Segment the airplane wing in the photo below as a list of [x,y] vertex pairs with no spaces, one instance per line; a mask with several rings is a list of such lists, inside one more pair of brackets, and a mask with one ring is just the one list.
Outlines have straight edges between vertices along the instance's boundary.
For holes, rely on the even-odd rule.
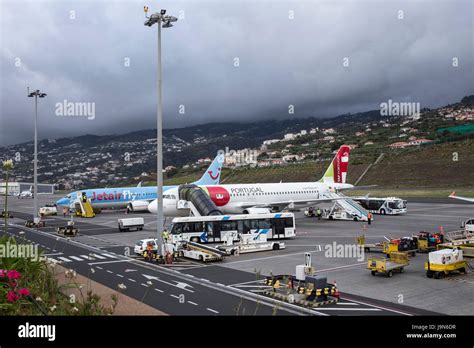
[[474,198],[463,197],[461,196],[456,196],[455,192],[453,192],[453,194],[452,192],[450,196],[449,194],[449,198],[452,198],[465,201],[472,202],[474,203]]

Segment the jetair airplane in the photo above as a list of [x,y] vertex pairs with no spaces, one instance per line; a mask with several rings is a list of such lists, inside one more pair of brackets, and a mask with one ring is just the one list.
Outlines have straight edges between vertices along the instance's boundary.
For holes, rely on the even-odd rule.
[[[56,202],[56,206],[66,207],[70,207],[71,203],[75,201],[78,194],[85,193],[87,197],[90,201],[93,209],[121,209],[126,208],[133,212],[144,211],[148,211],[147,208],[150,202],[157,199],[157,186],[150,186],[142,187],[140,183],[135,187],[99,188],[82,190],[70,193]],[[219,184],[224,157],[223,155],[218,155],[213,161],[208,169],[204,173],[201,178],[193,183],[197,185],[214,185]],[[172,199],[174,194],[170,192],[178,186],[163,186],[163,197],[166,199]]]

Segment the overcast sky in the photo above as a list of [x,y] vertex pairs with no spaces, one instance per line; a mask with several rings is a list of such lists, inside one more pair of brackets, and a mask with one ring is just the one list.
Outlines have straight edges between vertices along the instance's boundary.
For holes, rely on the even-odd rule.
[[[351,1],[347,0],[303,1],[173,1],[158,2],[170,14],[181,17],[172,29],[163,29],[163,88],[165,127],[181,127],[213,121],[231,121],[313,116],[323,117],[378,108],[386,100],[420,102],[423,107],[434,107],[457,101],[464,95],[474,94],[473,41],[473,0],[394,1]],[[26,87],[39,88],[49,95],[39,103],[39,138],[86,134],[109,134],[156,127],[156,27],[144,27],[143,4],[149,5],[152,12],[160,9],[155,1],[20,1],[1,0],[1,67],[0,146],[32,140],[33,100],[26,97]],[[56,102],[95,102],[95,118],[57,116]],[[295,115],[288,115],[288,105],[294,105]],[[349,58],[349,67],[343,67],[344,57]],[[459,66],[453,67],[453,57],[458,58]],[[185,113],[179,114],[179,105],[184,105]]]

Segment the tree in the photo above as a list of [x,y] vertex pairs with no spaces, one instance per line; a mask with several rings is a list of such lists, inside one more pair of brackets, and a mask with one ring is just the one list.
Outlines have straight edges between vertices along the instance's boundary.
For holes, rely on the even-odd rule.
[[13,167],[13,162],[10,158],[10,160],[7,160],[3,161],[3,169],[5,172],[6,179],[5,180],[5,200],[4,217],[5,221],[4,225],[5,233],[6,235],[8,229],[7,225],[8,221],[7,222],[8,216],[7,202],[8,196],[8,190],[9,172]]

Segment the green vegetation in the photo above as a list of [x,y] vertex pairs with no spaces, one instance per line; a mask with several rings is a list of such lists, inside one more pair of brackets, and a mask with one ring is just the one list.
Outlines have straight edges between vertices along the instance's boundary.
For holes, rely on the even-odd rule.
[[[374,189],[361,191],[357,194],[365,194],[370,191],[372,195],[395,195],[409,197],[447,197],[452,191],[457,190],[460,195],[470,194],[474,187],[474,141],[470,140],[460,141],[461,142],[435,144],[430,146],[414,147],[387,152],[381,162],[371,168],[358,185],[362,186],[377,185]],[[324,162],[309,162],[262,168],[242,168],[233,170],[225,169],[222,174],[222,182],[227,184],[236,183],[253,183],[303,181],[318,181],[330,162],[325,160]],[[348,183],[354,183],[371,162],[372,164],[381,151],[370,147],[364,147],[352,150],[348,176]],[[169,185],[195,181],[203,174],[199,172],[182,176],[176,176],[164,182]]]
[[[117,301],[117,296],[112,296],[113,304],[112,308],[106,308],[100,304],[100,297],[88,290],[84,293],[83,287],[75,282],[76,272],[71,270],[59,271],[54,263],[48,263],[45,258],[11,257],[0,257],[0,315],[104,315],[113,314]],[[2,237],[0,241],[1,250],[5,250],[20,246],[14,238]],[[64,295],[64,291],[69,288],[78,289],[80,294],[79,298]],[[66,277],[67,282],[60,286],[58,282],[58,276]]]

